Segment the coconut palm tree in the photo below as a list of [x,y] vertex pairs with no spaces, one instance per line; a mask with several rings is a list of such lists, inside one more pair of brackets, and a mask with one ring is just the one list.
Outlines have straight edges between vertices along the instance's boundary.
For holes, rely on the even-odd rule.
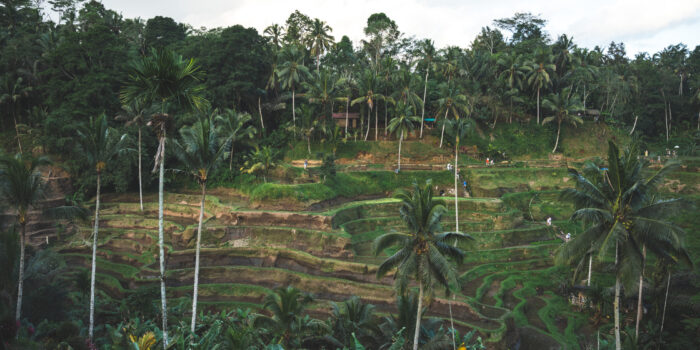
[[564,88],[561,92],[551,95],[543,101],[543,107],[553,112],[554,116],[547,117],[542,120],[543,125],[550,122],[555,121],[557,122],[557,135],[554,148],[551,153],[555,153],[557,149],[560,136],[561,126],[563,122],[575,126],[584,124],[582,118],[576,115],[582,108],[577,99],[572,96],[570,88]]
[[333,110],[333,106],[334,102],[343,102],[347,101],[347,97],[344,96],[343,86],[344,82],[343,78],[339,78],[331,74],[328,70],[324,69],[323,71],[316,72],[312,80],[307,82],[302,83],[306,91],[303,95],[311,104],[319,104],[321,107],[321,113],[325,123],[325,118],[330,118]]
[[421,64],[425,66],[426,73],[424,81],[424,92],[422,102],[421,120],[420,137],[422,140],[423,132],[424,119],[425,111],[425,107],[427,92],[427,87],[428,79],[430,71],[433,67],[435,58],[437,53],[433,41],[429,39],[425,39],[419,43],[422,58],[421,59]]
[[137,127],[137,131],[138,173],[140,211],[143,212],[143,202],[142,179],[142,128],[146,123],[145,110],[136,104],[122,105],[123,114],[117,115],[115,119],[121,121],[126,121],[125,126],[136,125]]
[[518,95],[519,95],[522,88],[522,83],[525,78],[526,69],[523,63],[522,55],[503,53],[497,58],[497,63],[501,70],[499,75],[499,79],[504,82],[508,89],[508,91],[504,95],[509,98],[510,108],[509,112],[511,116],[509,121],[512,122],[512,116],[513,102],[522,102]]
[[551,63],[551,53],[544,50],[537,50],[535,54],[535,61],[525,66],[527,71],[526,77],[528,85],[529,85],[537,90],[537,124],[540,123],[540,90],[552,84],[552,75],[556,69],[555,65]]
[[29,210],[34,209],[41,198],[43,194],[43,184],[40,173],[36,168],[42,165],[48,164],[48,158],[35,158],[19,154],[15,157],[5,156],[0,157],[0,196],[17,214],[17,221],[20,227],[19,244],[20,249],[18,287],[17,300],[15,314],[15,320],[19,322],[21,315],[23,292],[23,288],[25,257],[25,250],[26,228]]
[[317,18],[310,24],[310,29],[306,37],[306,44],[309,48],[311,55],[316,57],[316,70],[319,71],[320,63],[320,57],[323,53],[331,48],[334,42],[334,37],[329,34],[333,29],[323,21],[322,21]]
[[677,254],[683,251],[685,233],[678,227],[668,221],[668,215],[678,210],[682,206],[679,200],[656,200],[654,194],[665,175],[678,166],[671,162],[648,177],[643,174],[644,160],[637,160],[638,147],[631,147],[621,154],[612,140],[609,144],[608,159],[608,171],[594,170],[590,164],[582,173],[570,168],[569,173],[576,182],[576,188],[567,189],[562,192],[562,197],[573,202],[576,209],[571,218],[575,221],[583,221],[586,230],[566,244],[558,251],[556,259],[558,263],[569,263],[578,261],[587,254],[598,252],[599,257],[613,250],[615,258],[615,289],[614,312],[616,350],[621,348],[619,307],[621,282],[624,280],[633,283],[640,274],[645,261],[644,250],[648,250],[660,257],[687,260],[687,254]]
[[159,252],[162,322],[164,349],[168,346],[167,329],[167,311],[165,285],[164,228],[163,215],[165,146],[167,135],[173,123],[172,117],[165,112],[168,105],[182,108],[202,110],[207,107],[208,101],[203,97],[204,87],[201,83],[201,73],[194,59],[185,60],[179,55],[171,51],[153,49],[150,57],[145,57],[133,64],[130,70],[127,83],[122,89],[120,96],[123,104],[140,103],[147,105],[155,103],[159,104],[161,112],[151,118],[149,124],[155,131],[159,144],[155,157],[154,170],[159,169],[159,236],[158,240]]
[[467,118],[461,118],[458,116],[453,120],[446,120],[447,126],[446,131],[448,136],[448,140],[455,146],[455,160],[454,165],[455,173],[454,180],[455,202],[455,215],[456,225],[455,231],[459,232],[458,196],[458,171],[457,173],[458,165],[459,143],[468,136],[472,129],[472,121]]
[[101,116],[95,119],[91,118],[87,126],[82,130],[77,131],[79,142],[78,144],[79,152],[85,156],[90,166],[94,167],[97,176],[96,181],[95,213],[94,217],[91,270],[89,327],[88,333],[90,341],[93,339],[94,323],[95,291],[96,257],[99,226],[100,195],[101,185],[101,175],[106,168],[108,163],[118,155],[126,150],[126,134],[119,136],[116,130],[108,127],[106,115],[102,114]]
[[252,118],[250,114],[246,112],[238,112],[232,109],[225,108],[221,114],[214,112],[216,116],[214,120],[217,125],[217,129],[216,134],[223,139],[230,141],[229,158],[229,170],[232,171],[232,165],[235,143],[246,140],[252,140],[257,132],[256,128],[248,123],[252,122]]
[[398,157],[397,169],[400,170],[401,166],[401,148],[403,139],[405,134],[408,135],[414,128],[414,123],[419,122],[419,117],[414,115],[414,109],[412,106],[399,102],[396,107],[396,115],[389,124],[388,128],[390,133],[395,134],[399,134]]
[[437,111],[437,115],[444,113],[443,124],[440,143],[439,147],[441,148],[443,143],[445,127],[445,122],[450,114],[456,119],[460,113],[466,114],[470,113],[470,107],[466,96],[462,93],[460,88],[453,83],[449,83],[447,84],[443,84],[440,89],[440,95],[442,96],[438,101],[439,107]]
[[197,308],[200,248],[202,228],[206,197],[206,187],[209,176],[222,159],[225,151],[231,147],[232,136],[220,138],[215,127],[213,115],[201,116],[193,126],[180,128],[180,141],[175,140],[174,145],[176,150],[175,154],[184,166],[187,173],[195,178],[201,189],[201,196],[196,243],[193,299],[192,307],[191,333],[195,331]]
[[281,63],[278,68],[277,75],[280,80],[283,89],[291,90],[292,94],[292,105],[293,123],[295,130],[296,128],[295,95],[297,87],[305,80],[311,76],[308,69],[303,63],[304,54],[296,45],[289,45],[282,50],[280,59]]
[[366,345],[370,342],[372,342],[379,332],[378,318],[376,314],[374,305],[365,303],[357,296],[352,297],[339,303],[332,303],[331,319],[330,323],[332,328],[333,336],[343,344],[350,344],[354,341],[353,334],[361,343]]
[[417,350],[422,308],[422,302],[425,294],[431,294],[436,283],[444,287],[447,294],[458,285],[456,271],[448,259],[454,259],[460,264],[465,253],[459,248],[448,243],[472,240],[473,238],[467,234],[456,232],[437,233],[441,230],[440,221],[446,210],[444,201],[433,198],[433,191],[431,182],[427,181],[423,187],[414,182],[412,192],[398,190],[393,196],[401,200],[400,215],[407,227],[409,233],[397,232],[392,232],[381,235],[373,243],[373,250],[377,255],[389,247],[396,246],[399,250],[383,262],[377,270],[377,278],[381,278],[390,271],[396,269],[395,277],[395,284],[400,294],[405,294],[410,279],[414,279],[418,283],[419,289],[417,313],[413,349]]
[[302,315],[306,307],[313,301],[312,297],[291,286],[285,287],[278,287],[271,293],[266,296],[263,308],[271,312],[273,316],[257,315],[253,323],[256,328],[261,328],[271,333],[276,340],[274,341],[286,348],[299,348],[305,337],[317,330],[327,329],[327,325],[320,321]]
[[[351,102],[353,106],[358,103],[365,103],[369,109],[367,117],[367,129],[364,140],[366,141],[369,136],[371,112],[375,106],[375,102],[381,100],[386,100],[392,103],[395,102],[391,98],[377,92],[379,84],[376,74],[367,68],[362,74],[358,82],[358,88],[360,96]],[[375,125],[376,123],[377,115],[375,109]],[[376,139],[376,133],[375,135],[375,141]]]

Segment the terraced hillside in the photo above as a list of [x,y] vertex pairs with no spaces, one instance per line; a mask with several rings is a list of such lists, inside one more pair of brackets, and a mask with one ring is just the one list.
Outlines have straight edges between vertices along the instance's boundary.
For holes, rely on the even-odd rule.
[[[371,241],[386,231],[404,229],[398,215],[398,201],[388,198],[307,203],[306,210],[291,211],[252,209],[251,202],[236,191],[220,188],[207,198],[201,258],[200,301],[204,310],[231,307],[260,308],[265,295],[277,286],[293,285],[314,295],[317,300],[309,313],[326,317],[330,311],[329,301],[341,301],[355,294],[376,306],[380,312],[395,312],[395,297],[390,276],[378,281],[374,274],[383,257],[371,254]],[[460,230],[470,232],[476,239],[473,245],[462,247],[470,252],[460,268],[462,290],[452,301],[439,296],[431,301],[428,315],[448,319],[451,304],[456,326],[462,330],[477,329],[493,348],[504,348],[514,343],[577,347],[577,334],[584,322],[584,317],[571,311],[565,299],[552,292],[557,286],[551,254],[561,242],[551,229],[542,224],[542,215],[552,215],[557,219],[567,218],[566,207],[553,210],[557,189],[568,185],[564,169],[542,168],[495,169],[465,168],[475,193],[483,197],[459,199]],[[144,212],[140,211],[136,194],[105,195],[101,218],[98,257],[98,278],[100,298],[124,299],[134,292],[157,285],[157,198],[153,195],[146,196]],[[168,193],[165,199],[168,295],[171,305],[189,302],[192,290],[195,234],[199,200],[196,194]],[[90,228],[87,224],[73,237],[63,237],[58,249],[78,274],[89,267],[90,247],[88,243]],[[443,230],[454,230],[454,197],[445,197],[449,212],[443,220]],[[402,176],[394,181],[398,187],[409,182],[406,177],[425,178],[427,173],[416,171],[396,175],[388,172],[381,177]],[[450,187],[438,181],[437,187],[451,194]]]

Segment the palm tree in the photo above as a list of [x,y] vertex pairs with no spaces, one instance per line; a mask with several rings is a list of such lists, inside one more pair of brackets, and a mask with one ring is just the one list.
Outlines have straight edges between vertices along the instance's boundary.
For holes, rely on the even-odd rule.
[[376,255],[393,246],[398,246],[398,251],[383,262],[377,270],[377,278],[381,278],[390,271],[396,269],[395,277],[395,284],[400,294],[404,294],[406,290],[410,279],[415,279],[419,286],[418,304],[413,349],[417,350],[423,298],[426,291],[431,294],[434,284],[438,283],[445,288],[446,294],[458,286],[456,271],[448,259],[454,259],[460,264],[465,254],[461,249],[448,243],[471,240],[473,238],[465,233],[453,232],[436,233],[441,231],[440,220],[447,210],[444,201],[434,199],[431,181],[427,181],[423,187],[414,182],[412,192],[398,190],[393,196],[401,200],[400,215],[408,229],[408,233],[398,232],[390,232],[377,237],[373,244],[373,249]]
[[294,45],[289,45],[282,50],[281,55],[282,62],[278,70],[277,75],[281,81],[282,88],[291,90],[292,94],[292,103],[293,125],[296,130],[295,98],[296,89],[299,84],[310,76],[309,70],[303,63],[303,53]]
[[414,91],[415,84],[417,83],[416,76],[409,71],[410,67],[403,67],[393,76],[398,88],[395,92],[392,97],[396,101],[402,101],[404,105],[409,105],[416,110],[422,106],[422,100]]
[[215,121],[217,125],[217,135],[230,141],[229,168],[230,172],[232,169],[232,164],[234,153],[234,149],[236,142],[253,139],[257,131],[255,127],[249,124],[251,122],[252,118],[250,114],[246,112],[238,112],[232,109],[223,109],[223,113],[216,116]]
[[584,174],[569,168],[569,173],[576,182],[576,188],[563,190],[562,197],[573,202],[576,209],[571,218],[575,221],[582,221],[586,227],[585,231],[563,246],[557,253],[557,263],[572,263],[589,254],[597,251],[599,257],[614,249],[615,263],[615,289],[614,312],[616,349],[621,349],[619,307],[621,280],[632,281],[640,274],[645,262],[644,250],[648,249],[659,257],[686,260],[688,255],[677,253],[683,252],[684,232],[677,226],[667,221],[669,214],[678,210],[681,205],[680,200],[656,200],[654,194],[665,175],[678,166],[671,162],[648,177],[644,177],[644,160],[637,160],[638,147],[631,147],[621,154],[615,144],[610,141],[608,155],[608,171],[594,170],[592,164],[586,167]]
[[372,341],[379,332],[378,323],[378,319],[375,313],[375,309],[374,305],[365,303],[357,296],[352,297],[340,303],[332,303],[331,322],[332,331],[335,338],[344,344],[351,344],[353,341],[353,334],[361,343],[366,344]]
[[316,57],[316,64],[317,72],[319,71],[320,63],[320,56],[326,51],[330,49],[334,42],[334,37],[328,33],[332,31],[332,28],[323,21],[322,21],[317,18],[310,24],[310,30],[306,38],[306,43],[309,48],[311,55]]
[[522,62],[522,56],[514,54],[503,53],[497,58],[497,63],[502,69],[499,77],[509,89],[505,94],[509,98],[510,106],[510,122],[512,122],[512,117],[513,101],[520,102],[523,101],[518,97],[519,93],[522,88],[522,84],[527,69]]
[[222,159],[226,150],[230,148],[229,143],[233,140],[231,135],[222,140],[217,133],[212,115],[200,118],[193,126],[180,129],[181,142],[175,141],[176,154],[188,173],[196,179],[201,189],[201,197],[196,244],[193,299],[192,306],[191,332],[194,333],[196,324],[200,250],[203,219],[206,197],[206,187],[209,176]]
[[443,84],[440,90],[441,97],[438,101],[439,107],[437,113],[438,115],[444,113],[443,124],[440,143],[439,147],[441,148],[443,143],[445,127],[445,121],[451,113],[455,118],[458,118],[460,113],[464,113],[466,114],[470,113],[470,107],[466,97],[454,83]]
[[460,118],[458,116],[453,120],[446,120],[448,140],[454,144],[455,148],[455,161],[454,165],[455,173],[454,179],[455,201],[455,218],[456,222],[455,231],[459,232],[458,196],[458,174],[457,170],[459,169],[458,164],[458,158],[460,141],[466,138],[471,131],[472,125],[472,120],[465,118]]
[[559,93],[551,95],[543,101],[543,106],[553,112],[554,116],[547,117],[542,120],[542,125],[556,120],[557,124],[557,135],[555,145],[551,153],[555,153],[557,149],[560,135],[561,126],[562,122],[568,123],[574,126],[583,124],[583,119],[575,114],[583,108],[571,94],[570,88],[565,88]]
[[[375,101],[382,100],[386,100],[393,103],[393,99],[377,92],[377,90],[379,83],[375,73],[368,69],[363,72],[358,82],[358,89],[361,96],[350,102],[353,106],[358,103],[365,103],[369,109],[367,120],[367,130],[365,136],[365,142],[369,136],[371,112],[375,106]],[[376,109],[375,111],[375,125],[377,118]],[[375,141],[376,139],[376,132],[375,134]]]
[[338,78],[330,73],[328,70],[324,69],[324,71],[316,72],[312,81],[302,83],[307,91],[304,95],[310,103],[316,104],[320,104],[322,116],[324,119],[324,125],[326,117],[330,118],[333,110],[333,106],[334,102],[346,102],[348,98],[343,96],[344,92],[341,86],[345,83],[343,78]]
[[101,116],[95,119],[91,118],[86,128],[77,132],[79,139],[78,149],[81,154],[84,154],[89,164],[95,169],[97,177],[96,182],[96,190],[95,211],[93,233],[92,256],[91,271],[90,294],[89,338],[92,342],[94,327],[95,288],[96,258],[99,224],[100,197],[101,183],[101,176],[107,165],[117,154],[121,153],[125,150],[126,134],[119,137],[116,130],[108,127],[106,115],[102,114]]
[[283,27],[278,24],[272,24],[264,29],[263,35],[270,40],[274,47],[277,51],[281,46],[281,42],[284,35],[284,31]]
[[251,174],[262,174],[265,183],[270,169],[277,165],[275,161],[276,155],[273,149],[269,146],[260,147],[256,146],[254,151],[249,154],[241,170],[246,173]]
[[316,330],[328,328],[323,322],[302,315],[306,307],[313,301],[312,297],[291,286],[285,287],[278,287],[271,293],[266,296],[263,308],[271,312],[273,316],[259,315],[254,319],[254,327],[261,328],[270,331],[277,340],[276,342],[286,348],[296,348],[300,347],[304,337]]
[[37,203],[43,194],[43,184],[40,173],[36,168],[42,165],[48,164],[48,158],[35,158],[19,154],[14,157],[6,156],[0,157],[0,196],[17,214],[17,221],[20,226],[20,250],[19,269],[17,301],[15,313],[15,320],[19,322],[21,314],[23,290],[25,255],[25,244],[26,228],[29,210],[36,207]]
[[424,82],[424,92],[422,102],[421,120],[420,137],[422,140],[423,132],[424,119],[425,111],[425,107],[427,92],[427,87],[428,79],[430,71],[434,64],[433,61],[437,53],[432,40],[426,39],[420,42],[420,48],[422,57],[421,62],[425,66],[426,72]]
[[194,59],[185,60],[179,55],[171,51],[163,50],[157,51],[153,49],[150,57],[145,57],[133,64],[129,76],[129,81],[123,88],[120,95],[123,104],[140,103],[146,105],[154,103],[160,103],[161,113],[153,116],[149,123],[153,128],[159,141],[159,145],[155,156],[154,169],[159,168],[159,255],[163,338],[164,348],[168,346],[167,329],[167,312],[165,284],[164,227],[163,216],[165,145],[167,133],[173,123],[172,119],[166,112],[166,108],[169,103],[177,107],[202,110],[208,105],[208,101],[203,97],[204,87],[201,83],[200,77],[201,73]]
[[20,115],[19,111],[22,105],[22,100],[27,98],[34,89],[30,86],[23,86],[23,77],[19,77],[13,82],[7,78],[3,79],[3,83],[0,83],[0,105],[4,104],[8,104],[13,118],[19,152],[22,153],[22,147],[19,129],[18,116]]
[[125,126],[136,125],[137,127],[137,131],[138,173],[140,211],[143,212],[143,202],[142,179],[142,128],[146,123],[145,110],[136,104],[132,104],[130,105],[123,105],[122,109],[125,113],[116,116],[115,119],[121,121],[126,121]]
[[398,153],[398,165],[397,169],[400,170],[401,166],[401,148],[404,135],[410,133],[414,128],[414,123],[419,122],[419,117],[414,115],[414,109],[412,106],[399,102],[396,108],[396,115],[389,124],[388,128],[390,133],[395,134],[400,134],[399,138]]
[[547,51],[537,49],[535,62],[525,66],[528,72],[526,77],[528,85],[529,85],[537,90],[537,124],[540,124],[540,90],[544,87],[550,86],[552,81],[551,76],[556,69],[556,66],[551,63],[551,54]]

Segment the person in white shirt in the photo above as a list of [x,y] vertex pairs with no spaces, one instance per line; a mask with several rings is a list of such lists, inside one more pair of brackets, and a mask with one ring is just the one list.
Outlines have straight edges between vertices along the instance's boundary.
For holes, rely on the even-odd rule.
[[551,226],[552,225],[552,221],[551,217],[548,217],[546,220],[546,224],[547,226]]

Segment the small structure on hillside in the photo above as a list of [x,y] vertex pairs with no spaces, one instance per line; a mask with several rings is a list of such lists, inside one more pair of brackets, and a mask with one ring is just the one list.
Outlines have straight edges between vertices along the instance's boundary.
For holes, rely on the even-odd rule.
[[[346,112],[340,112],[338,113],[332,113],[332,117],[336,122],[339,127],[345,128],[346,122]],[[360,117],[358,113],[347,113],[348,127],[351,128],[357,128],[357,123]]]

